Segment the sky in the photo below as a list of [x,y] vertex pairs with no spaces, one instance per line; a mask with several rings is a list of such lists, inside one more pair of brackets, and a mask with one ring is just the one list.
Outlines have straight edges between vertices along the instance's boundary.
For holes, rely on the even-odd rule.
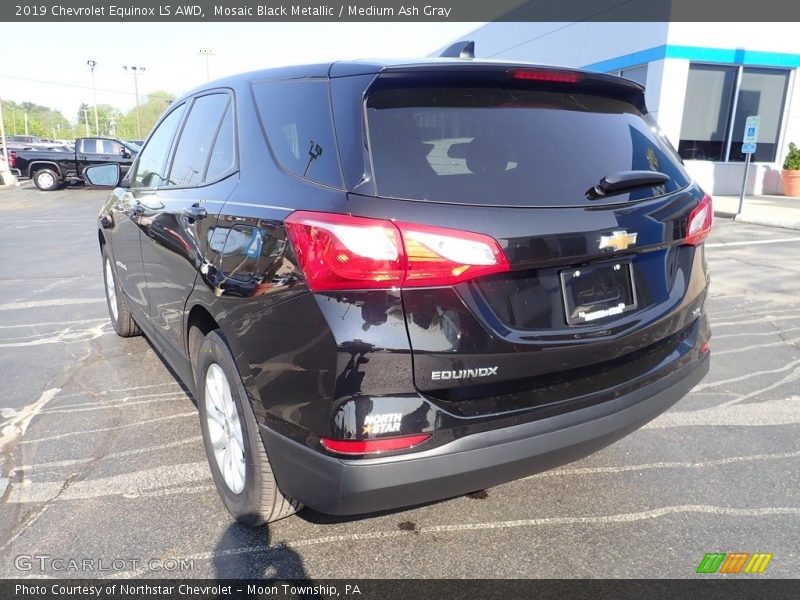
[[253,70],[285,65],[363,58],[422,57],[478,28],[482,23],[131,23],[27,23],[5,24],[2,47],[15,49],[0,60],[0,97],[5,100],[33,102],[60,110],[72,122],[82,101],[93,106],[91,75],[87,60],[96,60],[95,75],[98,104],[110,104],[126,112],[135,105],[133,76],[122,69],[123,65],[145,67],[145,72],[138,77],[140,97],[154,90],[164,90],[179,95],[206,81],[206,62],[199,49],[209,49],[215,54],[209,57],[211,79]]

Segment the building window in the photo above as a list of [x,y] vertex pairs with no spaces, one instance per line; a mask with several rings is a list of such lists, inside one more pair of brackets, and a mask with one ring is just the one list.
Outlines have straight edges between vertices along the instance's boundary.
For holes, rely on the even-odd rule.
[[748,116],[757,115],[761,118],[756,154],[751,158],[755,161],[770,162],[775,161],[789,76],[788,70],[698,64],[691,64],[686,91],[680,140],[678,152],[685,159],[720,161],[744,161],[741,147],[745,120]]
[[635,81],[645,87],[648,70],[648,64],[630,67],[620,70],[611,71],[610,74],[620,76]]

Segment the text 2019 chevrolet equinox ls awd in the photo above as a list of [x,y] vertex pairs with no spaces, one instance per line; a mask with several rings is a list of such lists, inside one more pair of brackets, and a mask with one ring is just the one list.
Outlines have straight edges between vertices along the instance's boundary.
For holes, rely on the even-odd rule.
[[642,86],[605,74],[519,64],[442,58],[402,62],[345,62],[261,71],[212,82],[174,102],[157,124],[123,182],[112,164],[88,169],[89,181],[116,185],[98,219],[98,229],[110,316],[119,336],[145,333],[196,398],[211,472],[224,504],[239,521],[253,525],[285,517],[304,505],[332,515],[362,513],[451,497],[489,487],[581,458],[625,436],[674,404],[705,376],[709,367],[709,326],[704,308],[708,279],[703,242],[712,227],[712,202],[684,171],[681,161],[646,111]]

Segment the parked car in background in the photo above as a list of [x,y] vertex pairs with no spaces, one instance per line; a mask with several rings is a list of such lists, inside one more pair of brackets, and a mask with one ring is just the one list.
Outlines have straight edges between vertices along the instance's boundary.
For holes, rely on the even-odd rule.
[[11,135],[6,137],[6,141],[9,142],[25,144],[38,144],[43,143],[43,139],[37,136],[21,135]]
[[712,228],[712,200],[695,184],[647,111],[642,85],[611,75],[537,65],[455,59],[348,62],[267,70],[209,83],[172,103],[122,182],[117,164],[88,167],[86,177],[116,187],[99,213],[97,231],[110,319],[120,337],[145,333],[195,397],[212,476],[225,506],[242,524],[255,525],[285,517],[304,504],[324,513],[355,514],[422,503],[480,490],[581,458],[623,437],[672,406],[706,375],[710,362],[710,331],[705,309],[708,279],[703,243]]
[[123,173],[127,172],[134,158],[139,153],[139,147],[115,138],[88,137],[76,139],[74,149],[60,148],[51,148],[44,150],[37,148],[15,149],[13,155],[14,167],[18,169],[21,176],[32,179],[37,188],[44,191],[54,190],[66,183],[84,181],[83,172],[89,165],[112,163],[118,164]]

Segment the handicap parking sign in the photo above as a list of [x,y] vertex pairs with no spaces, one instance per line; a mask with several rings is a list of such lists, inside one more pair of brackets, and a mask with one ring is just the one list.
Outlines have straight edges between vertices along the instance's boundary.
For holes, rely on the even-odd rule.
[[759,124],[760,118],[757,116],[750,116],[746,118],[742,143],[748,146],[753,145],[757,142]]

